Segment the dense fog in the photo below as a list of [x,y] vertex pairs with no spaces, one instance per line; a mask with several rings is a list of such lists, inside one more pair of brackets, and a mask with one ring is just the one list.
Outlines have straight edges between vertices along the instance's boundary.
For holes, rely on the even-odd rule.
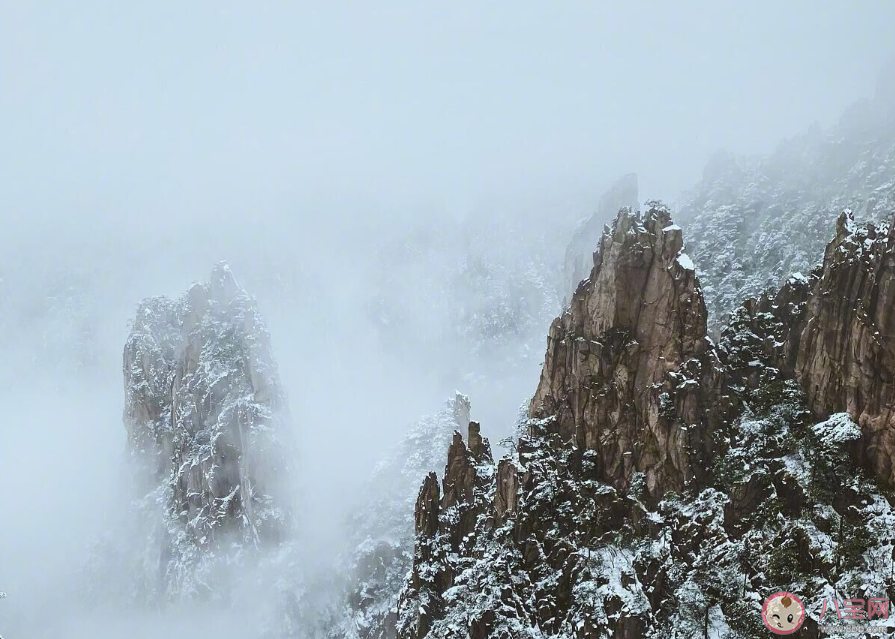
[[224,259],[266,319],[294,427],[298,460],[294,486],[304,575],[328,574],[349,514],[365,491],[372,468],[420,416],[436,412],[457,389],[469,395],[473,415],[493,444],[512,433],[518,411],[536,388],[549,322],[562,310],[564,252],[579,222],[592,213],[601,195],[622,173],[639,173],[641,201],[660,198],[671,205],[699,180],[708,158],[721,147],[737,154],[764,153],[815,123],[830,127],[849,104],[872,93],[888,50],[895,9],[891,4],[754,3],[737,7],[699,3],[590,3],[434,6],[415,3],[145,4],[8,3],[0,8],[0,401],[0,586],[0,633],[4,637],[156,637],[183,632],[216,637],[255,637],[255,615],[269,603],[247,591],[235,605],[189,603],[132,607],[95,600],[87,563],[99,539],[113,531],[128,501],[121,353],[137,303],[149,296],[178,297]]

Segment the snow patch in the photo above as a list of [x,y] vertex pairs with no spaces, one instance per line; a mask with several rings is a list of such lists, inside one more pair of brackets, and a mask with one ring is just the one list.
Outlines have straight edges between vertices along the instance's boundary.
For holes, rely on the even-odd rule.
[[860,428],[851,418],[847,413],[836,413],[825,421],[817,424],[813,427],[815,434],[824,439],[836,443],[843,443],[855,440],[860,438],[861,434]]
[[685,253],[681,252],[677,257],[677,261],[680,266],[686,270],[695,271],[695,266],[693,262],[689,256]]

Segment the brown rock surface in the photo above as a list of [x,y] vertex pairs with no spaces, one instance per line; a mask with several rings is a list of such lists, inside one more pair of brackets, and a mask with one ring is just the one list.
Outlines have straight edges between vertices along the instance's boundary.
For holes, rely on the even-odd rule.
[[[515,455],[494,465],[474,423],[466,445],[458,434],[450,447],[436,533],[418,536],[413,570],[399,608],[399,637],[419,639],[431,630],[442,636],[510,636],[521,627],[572,637],[653,637],[684,626],[676,598],[695,584],[707,599],[684,613],[705,634],[719,610],[742,629],[754,625],[753,611],[740,609],[741,592],[765,592],[769,580],[790,580],[795,567],[834,583],[851,559],[825,554],[802,527],[806,521],[852,547],[860,563],[864,547],[890,555],[884,541],[859,537],[866,525],[888,525],[887,505],[847,455],[856,454],[886,483],[895,485],[892,460],[895,436],[890,409],[895,391],[895,320],[889,312],[895,299],[895,235],[886,228],[855,228],[846,214],[820,268],[808,278],[792,276],[775,296],[750,300],[733,313],[716,346],[706,339],[706,311],[690,260],[681,254],[681,234],[664,208],[655,205],[643,216],[624,211],[602,237],[590,278],[579,285],[567,311],[550,327],[546,359],[526,430],[517,440]],[[627,535],[651,542],[636,547],[650,550],[626,565]],[[781,559],[755,569],[756,553],[769,546]],[[846,415],[818,424],[817,418],[846,411],[862,426],[862,439]],[[684,583],[670,566],[692,569],[693,582]],[[434,500],[430,477],[423,488],[429,505]],[[755,534],[766,544],[752,548]],[[740,543],[740,556],[727,554]]]
[[506,515],[515,513],[518,503],[519,481],[518,473],[515,464],[509,459],[500,459],[497,468],[497,474],[494,507],[496,516],[499,524],[503,522]]
[[[706,312],[692,264],[681,251],[683,244],[680,227],[673,225],[667,208],[656,204],[642,215],[623,210],[601,239],[590,277],[579,285],[566,312],[554,321],[549,332],[546,359],[537,391],[529,407],[532,418],[550,418],[561,435],[581,448],[599,452],[602,479],[617,486],[625,485],[634,471],[645,471],[650,491],[681,487],[697,473],[687,450],[696,443],[688,428],[701,422],[694,402],[686,399],[688,388],[697,389],[700,383],[668,378],[690,360],[696,360],[706,353]],[[671,417],[661,406],[663,393],[678,392],[675,402],[684,412]]]
[[427,475],[420,490],[415,509],[415,530],[417,535],[432,536],[437,531],[440,499],[440,492],[436,473],[432,472]]
[[[823,265],[808,282],[799,287],[784,287],[775,300],[775,309],[788,329],[784,366],[793,373],[807,394],[809,406],[819,417],[846,411],[862,427],[863,437],[857,453],[884,483],[895,486],[895,416],[892,411],[895,398],[895,312],[895,228],[877,227],[872,224],[856,228],[850,212],[843,212],[838,219],[836,236],[825,251]],[[786,312],[798,295],[806,300],[797,315]]]

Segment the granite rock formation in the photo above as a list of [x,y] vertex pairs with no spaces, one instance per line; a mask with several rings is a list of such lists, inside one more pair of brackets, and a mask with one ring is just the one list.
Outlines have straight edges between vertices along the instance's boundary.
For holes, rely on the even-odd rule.
[[[668,210],[655,202],[643,216],[625,211],[602,236],[589,278],[582,281],[572,298],[569,308],[550,326],[546,358],[537,390],[531,402],[531,417],[550,420],[561,436],[580,448],[597,452],[601,479],[618,487],[625,486],[634,472],[645,472],[649,489],[680,488],[701,470],[691,460],[690,450],[704,448],[709,443],[697,440],[699,432],[688,427],[702,422],[695,393],[700,385],[677,377],[683,367],[698,369],[706,350],[706,313],[692,262],[684,252],[681,229],[673,224]],[[666,410],[665,403],[675,401],[678,411]]]
[[442,469],[443,459],[457,429],[465,429],[470,422],[470,401],[464,394],[456,393],[438,413],[420,418],[377,466],[369,480],[349,521],[349,527],[353,531],[338,561],[342,593],[337,599],[337,607],[326,625],[325,635],[332,639],[390,639],[396,636],[397,606],[402,583],[412,565],[415,530],[428,530],[437,524],[438,511],[414,510],[420,477],[428,477],[424,492],[435,491],[435,503],[439,500],[438,470]]
[[195,594],[209,587],[199,575],[222,549],[257,548],[280,541],[292,526],[292,508],[284,488],[293,460],[288,412],[272,353],[269,335],[253,300],[241,289],[224,263],[214,268],[208,283],[193,285],[184,296],[174,301],[163,297],[147,299],[138,308],[124,350],[125,423],[137,490],[144,508],[157,509],[161,522],[150,542],[146,564],[157,570],[156,595]]
[[892,413],[895,396],[895,317],[891,313],[895,300],[895,258],[892,251],[895,241],[890,225],[856,225],[851,210],[841,212],[836,224],[836,235],[825,249],[823,263],[808,276],[793,276],[776,295],[765,295],[745,306],[748,315],[771,317],[777,323],[773,336],[775,365],[799,382],[805,393],[808,406],[821,419],[838,412],[846,412],[860,425],[863,433],[860,444],[854,447],[854,454],[873,471],[881,482],[889,486],[895,485],[893,458],[895,451],[895,420]]
[[[415,530],[418,542],[410,582],[410,590],[403,593],[399,606],[399,635],[409,631],[413,637],[423,638],[430,630],[432,621],[440,611],[440,594],[453,586],[458,573],[444,560],[449,553],[462,554],[468,551],[468,542],[472,538],[481,517],[494,515],[487,496],[488,488],[493,480],[491,469],[493,462],[489,442],[480,435],[479,424],[470,421],[466,443],[459,432],[454,432],[440,490],[435,472],[427,475],[419,492],[416,504]],[[419,573],[419,565],[438,563],[440,568],[429,574]]]
[[820,272],[809,283],[808,302],[800,319],[803,327],[794,345],[795,373],[806,392],[809,404],[818,415],[825,416],[837,412],[847,412],[859,423],[864,433],[862,444],[863,454],[878,476],[890,486],[895,486],[893,455],[895,451],[895,327],[895,290],[895,236],[887,225],[878,227],[871,223],[856,229],[850,213],[846,212],[838,220],[836,237],[827,247]]
[[822,265],[810,277],[794,276],[775,295],[750,300],[733,312],[716,343],[706,338],[706,312],[692,266],[681,252],[682,239],[664,207],[654,206],[642,216],[624,210],[602,238],[590,278],[579,286],[568,309],[551,327],[545,364],[527,425],[516,440],[513,452],[494,464],[475,423],[464,440],[454,435],[441,488],[433,474],[427,477],[416,499],[416,554],[398,606],[398,636],[404,639],[431,637],[503,637],[648,638],[713,636],[744,639],[762,635],[761,603],[768,594],[783,589],[811,603],[800,637],[821,637],[820,601],[827,598],[895,596],[888,569],[895,551],[891,530],[895,515],[884,494],[891,477],[888,412],[893,383],[889,341],[895,334],[886,310],[892,295],[889,228],[856,228],[846,213]]

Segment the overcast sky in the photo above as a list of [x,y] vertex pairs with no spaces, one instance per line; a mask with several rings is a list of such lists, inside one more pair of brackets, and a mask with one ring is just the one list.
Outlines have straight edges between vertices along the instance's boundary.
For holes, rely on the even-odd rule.
[[[0,523],[0,587],[11,594],[0,606],[0,633],[55,622],[95,638],[94,631],[59,612],[89,547],[112,514],[125,472],[121,351],[136,302],[152,294],[178,295],[221,259],[228,259],[267,318],[302,453],[303,516],[317,527],[309,548],[330,548],[371,466],[420,414],[434,412],[460,383],[492,442],[511,432],[520,405],[536,387],[545,340],[508,345],[513,373],[498,378],[471,355],[478,346],[475,318],[482,296],[506,287],[499,275],[560,263],[575,221],[592,211],[607,186],[623,173],[638,172],[642,197],[672,201],[699,179],[706,160],[717,149],[759,154],[817,122],[828,126],[854,100],[873,94],[877,71],[891,53],[895,6],[892,0],[720,2],[604,1],[514,2],[167,2],[0,0],[0,360],[0,404],[6,408],[0,432]],[[486,255],[497,280],[464,288],[459,263]],[[173,631],[148,624],[143,635],[101,619],[106,637],[167,637]],[[370,310],[380,298],[395,306],[393,330]],[[459,226],[453,218],[490,213],[487,224]],[[197,617],[190,635],[208,634],[207,620]],[[460,309],[460,332],[443,330]],[[454,285],[457,296],[426,295]],[[403,236],[421,252],[404,251]]]
[[641,173],[642,195],[671,201],[697,180],[709,153],[721,147],[740,152],[763,152],[815,121],[828,125],[853,99],[872,94],[876,71],[890,51],[895,2],[815,2],[365,2],[361,3],[101,2],[1,2],[0,17],[0,216],[4,228],[58,228],[63,220],[87,220],[133,227],[189,217],[245,218],[273,213],[329,219],[393,212],[418,216],[487,203],[594,203],[609,180],[629,170]]

